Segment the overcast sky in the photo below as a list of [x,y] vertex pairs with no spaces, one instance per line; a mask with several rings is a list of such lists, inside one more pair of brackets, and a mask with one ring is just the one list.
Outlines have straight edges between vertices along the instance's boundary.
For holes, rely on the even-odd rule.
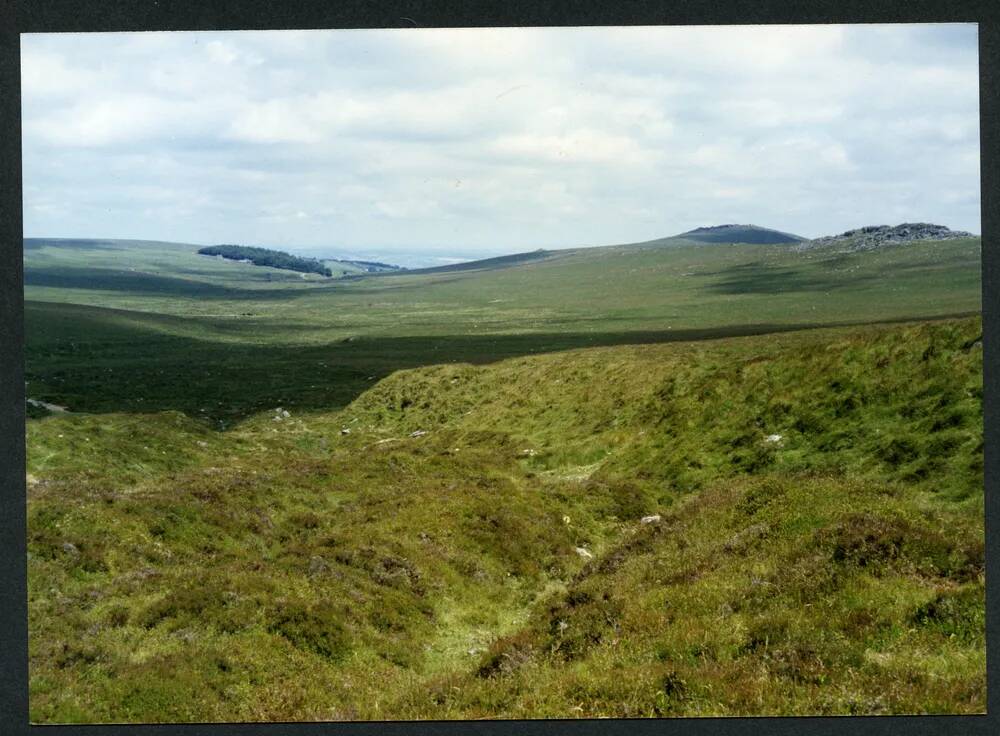
[[258,244],[320,254],[381,257],[414,263],[557,247],[633,242],[675,234],[704,224],[751,223],[814,237],[868,224],[928,221],[980,233],[977,31],[975,25],[834,26],[245,32],[22,35],[24,228],[26,236],[136,238],[190,242]]

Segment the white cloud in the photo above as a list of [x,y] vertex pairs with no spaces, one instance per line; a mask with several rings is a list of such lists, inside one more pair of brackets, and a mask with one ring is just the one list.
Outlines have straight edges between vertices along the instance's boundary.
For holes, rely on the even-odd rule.
[[22,41],[25,228],[29,234],[238,241],[318,247],[329,245],[376,254],[411,247],[445,256],[538,247],[648,239],[735,218],[811,236],[892,219],[898,213],[978,231],[978,88],[975,28],[940,26],[682,27],[24,35]]
[[91,71],[72,66],[61,55],[41,50],[33,50],[29,48],[22,52],[21,65],[21,83],[24,94],[43,99],[47,98],[72,97],[99,84],[100,77]]
[[532,135],[504,136],[494,142],[492,150],[504,156],[523,157],[530,160],[551,163],[568,163],[630,165],[647,163],[658,156],[660,152],[644,150],[631,138],[588,129],[578,129],[563,135]]
[[321,135],[313,120],[296,114],[298,106],[291,100],[276,99],[248,107],[236,115],[229,126],[228,133],[237,140],[261,143],[315,143],[321,140]]
[[214,40],[206,43],[206,51],[209,59],[213,62],[225,65],[231,65],[240,58],[240,55],[232,45],[219,40]]

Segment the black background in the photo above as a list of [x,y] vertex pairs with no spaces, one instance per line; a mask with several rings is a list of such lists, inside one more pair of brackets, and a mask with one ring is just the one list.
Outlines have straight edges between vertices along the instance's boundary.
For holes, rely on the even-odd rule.
[[[0,495],[0,734],[171,735],[360,734],[700,734],[954,734],[1000,734],[1000,684],[997,672],[1000,642],[1000,585],[990,582],[1000,568],[1000,492],[997,488],[1000,433],[998,362],[998,260],[994,240],[1000,229],[998,153],[1000,109],[1000,3],[996,0],[896,0],[835,2],[831,0],[689,0],[657,2],[639,0],[478,2],[474,0],[349,1],[263,0],[0,0]],[[429,27],[833,23],[891,23],[896,22],[979,22],[983,273],[986,514],[988,716],[958,716],[628,720],[279,724],[28,726],[26,547],[24,450],[23,307],[19,33],[35,32]]]

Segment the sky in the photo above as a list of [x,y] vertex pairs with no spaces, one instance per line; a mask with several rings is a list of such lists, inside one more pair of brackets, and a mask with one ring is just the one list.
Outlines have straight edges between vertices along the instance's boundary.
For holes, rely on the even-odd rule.
[[92,237],[262,245],[308,255],[377,258],[408,265],[424,265],[545,248],[639,242],[714,224],[750,223],[816,238],[864,225],[922,221],[980,233],[977,27],[973,24],[930,25],[448,29],[50,34],[21,35],[24,229],[27,237]]

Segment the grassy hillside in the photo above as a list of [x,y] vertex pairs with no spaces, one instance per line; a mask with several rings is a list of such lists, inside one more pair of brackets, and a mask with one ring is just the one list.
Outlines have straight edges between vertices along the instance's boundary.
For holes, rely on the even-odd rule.
[[398,369],[449,362],[489,362],[513,356],[588,346],[658,342],[767,332],[820,325],[874,322],[978,313],[981,307],[980,242],[977,238],[929,243],[865,253],[841,253],[831,249],[801,252],[773,245],[638,245],[549,252],[542,258],[489,269],[371,276],[353,280],[322,280],[279,271],[267,282],[263,268],[193,255],[180,246],[160,249],[144,244],[119,244],[109,250],[43,245],[25,250],[28,396],[85,411],[172,409],[229,421],[282,402],[306,411],[342,407],[375,381]]
[[447,265],[417,269],[411,269],[410,273],[421,274],[444,273],[454,273],[468,271],[485,271],[519,266],[551,258],[559,258],[577,252],[571,249],[556,251],[539,249],[534,251],[475,260]]
[[27,396],[70,411],[32,406],[27,428],[31,717],[41,722],[626,716],[786,713],[980,712],[984,703],[980,239],[969,238],[854,253],[766,244],[696,244],[681,239],[514,256],[470,266],[331,280],[198,256],[195,246],[133,241],[25,241]]
[[[830,329],[692,343],[603,347],[511,358],[488,365],[455,364],[396,371],[335,412],[270,408],[221,433],[180,412],[57,415],[29,422],[29,593],[31,718],[36,721],[256,720],[715,715],[729,714],[982,712],[985,708],[981,320],[972,317],[919,324]],[[114,351],[147,316],[116,312],[118,333],[104,332],[110,310],[96,310],[88,349]],[[171,316],[141,328],[163,336],[163,354],[186,346]],[[68,325],[47,343],[53,355],[75,339]],[[34,318],[54,332],[58,319],[36,313]]]
[[340,277],[349,276],[354,277],[374,273],[392,273],[404,270],[401,266],[374,261],[330,259],[324,259],[323,263],[332,273],[333,277]]
[[784,245],[723,244],[695,245],[679,241],[531,253],[467,264],[422,272],[377,275],[350,281],[330,281],[198,256],[173,245],[170,251],[124,243],[118,250],[80,250],[49,245],[25,251],[26,299],[77,303],[180,315],[273,316],[315,327],[310,335],[297,330],[289,341],[323,340],[332,330],[389,335],[459,333],[496,334],[613,329],[619,331],[700,328],[749,323],[809,323],[930,316],[980,309],[980,238],[969,238],[916,244],[866,253],[844,253],[832,248],[801,252]]

